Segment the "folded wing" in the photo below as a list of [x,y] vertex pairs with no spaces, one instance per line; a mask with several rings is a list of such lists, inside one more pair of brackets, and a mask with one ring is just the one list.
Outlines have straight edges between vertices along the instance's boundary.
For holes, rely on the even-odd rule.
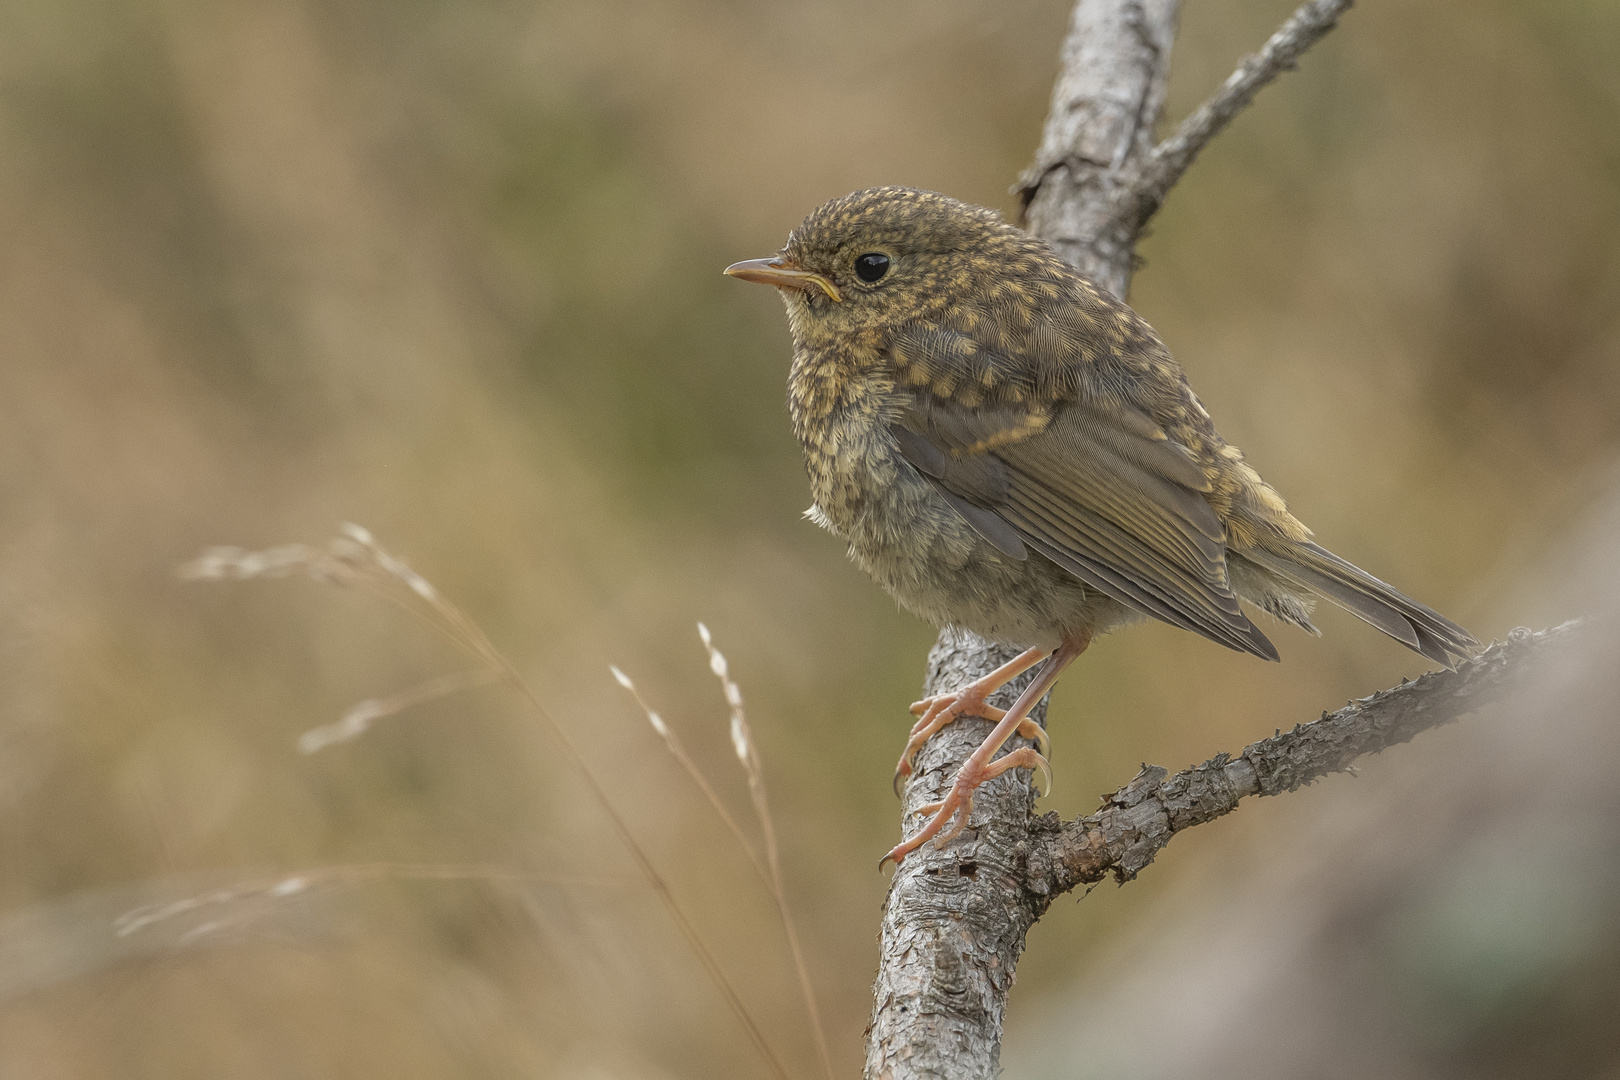
[[918,389],[906,414],[892,427],[904,458],[936,486],[974,528],[1001,551],[1017,559],[1034,550],[1098,590],[1135,609],[1233,648],[1275,661],[1276,649],[1242,612],[1227,575],[1225,530],[1202,494],[1209,482],[1195,461],[1143,414],[1126,407],[1099,408],[1072,401],[1038,405],[963,405]]

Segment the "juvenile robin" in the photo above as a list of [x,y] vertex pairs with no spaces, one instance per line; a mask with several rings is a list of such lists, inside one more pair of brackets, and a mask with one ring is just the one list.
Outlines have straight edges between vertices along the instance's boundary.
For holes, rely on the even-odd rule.
[[[1136,312],[1067,265],[1045,242],[1002,221],[997,213],[930,192],[887,186],[852,193],[813,210],[774,258],[735,263],[724,273],[781,290],[793,342],[788,402],[815,499],[808,516],[847,541],[850,556],[903,606],[939,626],[953,625],[1026,651],[970,686],[913,705],[918,718],[897,769],[898,783],[927,739],[962,714],[985,716],[997,726],[959,771],[945,800],[922,808],[932,819],[887,856],[897,862],[935,835],[944,843],[967,825],[974,791],[987,780],[1021,766],[1049,775],[1044,757],[1029,747],[994,757],[1015,731],[1046,748],[1045,734],[1027,715],[1065,668],[1098,636],[1149,615],[1268,661],[1279,655],[1239,601],[1315,634],[1309,613],[1317,596],[1335,603],[1436,663],[1449,664],[1478,644],[1468,631],[1323,548],[1215,426],[1157,333]],[[985,696],[1044,659],[1035,679],[1005,714],[986,703]]]

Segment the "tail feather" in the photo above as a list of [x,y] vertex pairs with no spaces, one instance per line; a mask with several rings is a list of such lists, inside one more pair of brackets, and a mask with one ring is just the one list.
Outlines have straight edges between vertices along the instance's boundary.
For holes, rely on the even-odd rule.
[[1450,667],[1456,658],[1466,657],[1478,643],[1464,628],[1314,543],[1287,541],[1285,550],[1254,548],[1241,551],[1242,556],[1280,576],[1333,602],[1429,659]]

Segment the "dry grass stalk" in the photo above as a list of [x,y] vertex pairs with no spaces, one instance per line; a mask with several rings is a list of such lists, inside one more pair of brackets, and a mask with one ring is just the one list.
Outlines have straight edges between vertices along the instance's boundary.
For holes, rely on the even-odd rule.
[[615,665],[608,665],[617,682],[629,692],[642,709],[654,730],[661,737],[670,753],[699,787],[712,807],[731,832],[766,888],[774,891],[772,878],[738,823],[710,784],[690,757],[674,732],[656,711],[651,708],[631,679]]
[[705,624],[698,622],[698,631],[709,657],[711,670],[721,682],[722,690],[731,712],[730,731],[734,749],[747,777],[751,797],[764,839],[771,891],[776,902],[816,1041],[818,1052],[827,1080],[833,1080],[833,1072],[824,1029],[808,968],[787,903],[785,886],[781,875],[778,844],[766,793],[763,767],[745,715],[740,687],[729,677],[729,664],[713,643],[712,636]]
[[751,799],[765,842],[766,859],[763,865],[732,815],[661,716],[646,702],[631,679],[618,667],[609,665],[616,680],[632,695],[679,764],[695,782],[738,841],[776,903],[816,1042],[819,1057],[828,1080],[834,1077],[824,1029],[805,958],[788,906],[780,866],[777,839],[765,789],[763,769],[746,717],[740,687],[730,678],[728,662],[714,645],[709,629],[700,621],[697,629],[709,657],[709,666],[720,681],[730,713],[730,735],[733,747],[747,778]]
[[545,884],[621,888],[633,879],[604,875],[579,875],[527,872],[501,866],[466,864],[368,863],[309,868],[241,882],[170,901],[133,908],[117,917],[112,924],[117,937],[127,937],[164,921],[210,907],[226,909],[225,918],[205,923],[188,932],[191,937],[216,931],[239,919],[230,912],[260,900],[274,901],[299,896],[320,885],[333,884],[357,885],[365,881],[382,879],[413,880],[475,881],[502,884]]
[[[212,581],[278,578],[301,573],[324,583],[359,587],[424,619],[483,662],[492,681],[502,681],[518,694],[553,733],[642,873],[777,1080],[790,1080],[786,1071],[713,954],[674,897],[667,881],[660,875],[572,739],[506,657],[493,644],[473,620],[445,598],[428,581],[382,547],[365,527],[346,523],[324,549],[296,543],[258,551],[227,547],[213,548],[178,570],[181,577],[189,580]],[[433,684],[394,697],[418,701]],[[768,840],[768,850],[774,851],[774,838]]]
[[499,682],[500,674],[487,670],[475,670],[437,677],[413,688],[380,698],[369,698],[355,704],[335,723],[306,731],[298,738],[297,745],[301,753],[312,754],[334,743],[351,740],[364,733],[374,721],[394,715],[408,708],[465,689]]

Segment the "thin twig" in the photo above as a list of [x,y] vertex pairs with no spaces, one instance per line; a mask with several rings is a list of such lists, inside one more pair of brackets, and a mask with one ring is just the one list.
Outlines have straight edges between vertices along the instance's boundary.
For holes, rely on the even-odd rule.
[[1245,57],[1219,90],[1189,115],[1172,135],[1156,146],[1120,195],[1116,223],[1134,234],[1152,217],[1175,184],[1208,142],[1252,102],[1257,92],[1283,72],[1294,68],[1301,55],[1334,28],[1355,0],[1307,0],[1273,34],[1258,53]]

